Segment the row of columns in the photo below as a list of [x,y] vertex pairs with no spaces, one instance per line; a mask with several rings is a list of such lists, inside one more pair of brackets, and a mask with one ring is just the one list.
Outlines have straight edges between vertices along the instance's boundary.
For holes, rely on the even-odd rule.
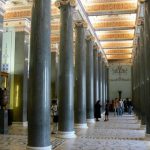
[[138,117],[141,121],[142,125],[146,125],[146,133],[149,134],[150,134],[150,118],[149,114],[150,100],[150,91],[149,93],[150,87],[150,70],[149,66],[150,66],[149,60],[150,56],[150,44],[149,46],[150,40],[150,1],[146,1],[142,3],[144,4],[145,10],[144,16],[140,29],[140,33],[138,37],[137,46],[136,51],[135,49],[134,56],[132,70],[132,77],[133,85],[132,83],[133,91],[133,101],[135,109],[135,111]]
[[[60,10],[60,20],[61,24],[60,33],[60,44],[58,74],[58,89],[59,111],[59,116],[58,137],[65,138],[72,138],[76,137],[74,130],[74,128],[88,128],[87,123],[95,123],[94,114],[94,105],[98,99],[102,103],[104,109],[105,102],[108,97],[108,80],[107,76],[108,76],[107,66],[97,45],[95,45],[94,40],[92,36],[85,37],[86,24],[82,21],[78,21],[75,25],[76,38],[75,51],[75,68],[74,70],[73,57],[73,12],[75,5],[75,1],[71,0],[66,1],[58,0],[56,3]],[[28,94],[28,141],[27,150],[48,150],[52,149],[50,139],[50,99],[51,95],[50,90],[51,72],[51,68],[50,39],[50,30],[49,26],[50,22],[50,7],[51,5],[50,0],[46,0],[42,1],[38,0],[33,2],[32,14],[31,33],[30,58],[29,71]]]

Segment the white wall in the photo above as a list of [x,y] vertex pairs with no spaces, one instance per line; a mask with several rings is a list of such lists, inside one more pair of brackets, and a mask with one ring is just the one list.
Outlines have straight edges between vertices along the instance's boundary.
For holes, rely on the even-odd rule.
[[119,96],[118,93],[118,91],[122,91],[122,98],[128,98],[126,97],[130,98],[132,97],[131,82],[131,66],[129,65],[123,64],[113,63],[109,65],[109,92],[110,100],[114,99]]

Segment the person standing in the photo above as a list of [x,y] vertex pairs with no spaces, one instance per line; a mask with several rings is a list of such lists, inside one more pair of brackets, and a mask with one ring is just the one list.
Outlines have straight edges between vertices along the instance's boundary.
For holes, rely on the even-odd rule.
[[99,118],[101,118],[101,107],[100,100],[98,100],[95,105],[95,115],[96,121],[99,121]]
[[108,121],[109,119],[108,115],[109,117],[109,101],[107,99],[107,102],[105,106],[105,120],[103,121]]
[[56,134],[58,130],[58,109],[57,100],[54,100],[53,99],[51,108],[53,120],[53,125],[52,134]]

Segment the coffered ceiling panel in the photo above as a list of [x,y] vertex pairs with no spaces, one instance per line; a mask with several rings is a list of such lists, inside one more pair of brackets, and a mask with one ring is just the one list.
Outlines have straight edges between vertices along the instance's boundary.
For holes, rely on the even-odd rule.
[[99,2],[100,3],[96,2],[98,3],[86,3],[85,8],[89,16],[90,15],[101,15],[116,14],[120,13],[123,14],[131,13],[135,13],[137,8],[137,4],[133,1],[127,1],[121,2],[123,1],[119,1],[117,2],[107,2],[103,3]]
[[112,59],[114,60],[123,59],[131,59],[132,55],[131,54],[127,54],[117,55],[113,54],[115,55],[107,55],[107,59],[109,60],[113,60]]
[[106,49],[105,51],[106,55],[111,54],[111,55],[114,54],[131,54],[132,53],[132,49],[131,48],[129,49]]
[[115,48],[116,49],[120,48],[118,49],[123,48],[128,48],[126,47],[130,48],[133,47],[133,40],[128,40],[130,41],[120,41],[106,42],[101,42],[101,44],[104,49],[108,49],[109,47],[109,49],[113,48],[114,49]]

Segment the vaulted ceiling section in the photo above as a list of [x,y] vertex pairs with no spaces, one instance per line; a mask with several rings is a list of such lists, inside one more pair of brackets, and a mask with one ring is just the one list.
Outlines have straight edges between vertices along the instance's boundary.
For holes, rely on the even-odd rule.
[[[88,20],[89,20],[95,35],[101,47],[100,47],[104,53],[108,61],[109,62],[113,61],[122,62],[131,62],[132,56],[132,52],[134,44],[135,34],[135,30],[137,19],[138,1],[136,0],[78,0],[78,4],[82,4],[85,14],[83,15],[87,16]],[[23,0],[21,4],[18,0],[12,0],[8,2],[7,3],[5,17],[5,22],[4,26],[7,27],[11,24],[12,26],[13,20],[17,25],[16,21],[18,20],[18,23],[25,24],[25,20],[28,19],[30,20],[31,16],[32,1]],[[58,49],[59,45],[60,35],[60,15],[59,10],[55,5],[56,0],[52,0],[52,13],[51,28],[51,32],[52,50]],[[21,20],[19,22],[19,19],[23,19]]]
[[137,15],[138,4],[137,0],[82,0],[82,2],[88,15],[91,22],[99,39],[100,42],[109,62],[111,61],[115,61],[116,59],[117,63],[120,59],[120,62],[131,62],[133,45],[133,42],[135,34],[135,30]]

